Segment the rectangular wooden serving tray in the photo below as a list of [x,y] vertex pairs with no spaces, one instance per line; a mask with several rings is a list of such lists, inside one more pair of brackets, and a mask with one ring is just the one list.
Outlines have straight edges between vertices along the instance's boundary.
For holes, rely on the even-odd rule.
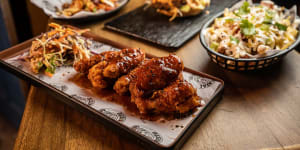
[[[227,6],[228,8],[240,0],[234,0],[230,1],[226,0],[212,0],[210,6],[203,11],[203,12],[196,16],[185,17],[181,18],[179,17],[171,22],[169,20],[170,17],[157,13],[155,9],[151,8],[144,9],[146,5],[137,8],[105,24],[106,28],[111,30],[143,40],[150,42],[171,50],[175,50],[179,48],[190,39],[199,32],[204,21],[204,20],[208,19],[217,13],[224,10]],[[206,11],[209,11],[209,14],[206,14]]]
[[[125,135],[127,138],[134,139],[139,144],[148,149],[177,149],[181,148],[184,143],[188,138],[198,127],[203,120],[213,108],[221,98],[223,91],[224,87],[224,83],[221,79],[199,72],[193,70],[185,67],[184,71],[201,76],[201,77],[216,81],[221,83],[211,97],[201,109],[197,115],[189,122],[188,126],[184,128],[178,137],[170,144],[166,146],[159,143],[150,139],[144,135],[138,133],[129,128],[123,124],[94,109],[85,104],[73,96],[71,96],[56,88],[52,85],[48,84],[40,79],[5,61],[6,60],[13,57],[25,52],[29,50],[32,41],[40,36],[34,38],[0,52],[0,66],[15,75],[31,83],[36,86],[42,87],[46,89],[48,93],[54,96],[63,102],[71,106],[80,111],[85,113],[94,118],[102,123],[106,126],[116,131],[121,135]],[[103,43],[120,49],[129,47],[120,44],[92,34],[88,32],[82,35],[95,41]],[[147,57],[154,57],[153,55],[147,54]],[[76,27],[69,26],[68,27],[74,28]]]

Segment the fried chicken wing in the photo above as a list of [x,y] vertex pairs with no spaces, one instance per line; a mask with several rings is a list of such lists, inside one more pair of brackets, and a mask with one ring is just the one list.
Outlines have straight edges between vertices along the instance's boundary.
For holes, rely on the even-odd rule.
[[[137,95],[134,96],[143,96],[151,94],[154,90],[162,89],[166,86],[172,81],[177,78],[178,74],[183,70],[183,64],[179,57],[175,55],[170,55],[166,57],[156,58],[154,58],[150,60],[146,60],[140,65],[129,73],[130,74],[125,75],[118,79],[114,86],[114,89],[118,94],[122,95],[128,92],[130,88],[130,86],[132,87],[130,91],[131,94],[136,93]],[[135,89],[135,88],[142,92],[138,94],[136,90]]]
[[121,77],[115,85],[115,91],[119,87],[124,87],[117,91],[120,92],[124,92],[128,86],[123,86],[129,83],[129,89],[131,96],[131,101],[135,103],[141,114],[156,113],[163,113],[167,114],[178,113],[185,113],[194,108],[200,105],[199,99],[200,99],[197,95],[196,89],[189,83],[183,79],[182,71],[184,66],[179,57],[175,55],[170,55],[167,57],[155,58],[147,61],[142,64],[126,76]]
[[101,88],[105,88],[109,85],[115,80],[122,75],[129,73],[129,72],[140,64],[145,58],[145,54],[142,50],[138,49],[123,49],[120,51],[109,51],[104,54],[104,59],[97,64],[92,67],[89,71],[88,77],[94,87]]
[[167,113],[165,114],[174,113],[178,113],[182,114],[187,112],[201,105],[199,100],[200,98],[197,94],[196,89],[188,82],[184,80],[180,79],[178,79],[162,90],[155,91],[150,99],[136,99],[136,102],[135,102],[139,109],[141,113],[151,112],[158,113]]
[[88,73],[89,69],[101,61],[105,60],[104,59],[104,54],[107,52],[102,52],[104,53],[94,55],[89,59],[82,59],[76,62],[75,62],[73,66],[76,71],[80,73]]
[[135,78],[137,73],[143,66],[142,64],[146,64],[150,61],[149,60],[145,60],[145,61],[136,68],[132,70],[129,74],[121,76],[115,83],[114,87],[113,87],[117,94],[118,93],[120,95],[124,95],[129,92],[129,85],[131,81]]
[[171,83],[178,79],[182,79],[181,73],[183,69],[183,64],[180,59],[180,58],[175,55],[170,55],[166,57],[156,58],[146,61],[128,74],[122,77],[116,82],[114,87],[115,91],[119,94],[123,94],[129,91],[131,95],[131,101],[136,104],[138,109],[139,109],[140,113],[144,114],[149,111],[146,110],[153,109],[148,107],[148,99],[152,97],[153,93],[158,90],[162,90]]

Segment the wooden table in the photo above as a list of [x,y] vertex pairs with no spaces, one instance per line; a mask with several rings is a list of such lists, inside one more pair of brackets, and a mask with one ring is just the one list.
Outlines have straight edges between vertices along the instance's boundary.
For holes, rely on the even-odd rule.
[[[278,64],[267,70],[259,72],[245,73],[233,72],[225,70],[212,63],[201,45],[197,35],[175,53],[184,60],[185,65],[193,69],[211,74],[225,80],[225,90],[223,98],[183,147],[183,149],[257,149],[269,147],[281,147],[300,143],[300,56],[298,52],[294,51],[289,54]],[[62,103],[49,95],[43,90],[32,86],[28,98],[21,125],[15,145],[15,149],[131,149],[143,149],[133,141],[125,138],[85,115]],[[109,31],[103,29],[103,23],[112,19],[108,19],[103,21],[97,21],[78,26],[89,28],[96,34],[132,47],[139,47],[154,55],[161,56],[167,55],[168,51],[162,49],[141,41]],[[132,0],[117,16],[142,5],[143,1],[137,0]]]

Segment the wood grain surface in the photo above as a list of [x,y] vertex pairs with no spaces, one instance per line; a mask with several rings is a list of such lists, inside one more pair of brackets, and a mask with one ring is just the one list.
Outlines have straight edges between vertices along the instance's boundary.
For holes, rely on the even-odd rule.
[[[234,149],[238,150],[245,149],[277,148],[284,149],[290,145],[300,144],[300,54],[295,51],[291,52],[280,62],[274,66],[264,71],[243,73],[228,71],[223,69],[212,63],[201,45],[197,36],[196,36],[176,52],[184,61],[186,66],[195,70],[205,72],[221,78],[225,81],[225,88],[224,97],[199,127],[183,147],[183,149]],[[29,95],[17,139],[15,145],[15,149],[103,149],[107,150],[116,149],[144,149],[144,147],[137,145],[135,141],[127,139],[112,130],[106,128],[101,124],[50,96],[43,89],[32,86]],[[96,22],[83,23],[76,26],[89,28],[96,34],[132,47],[139,47],[152,54],[159,56],[167,55],[168,51],[141,41],[134,40],[125,36],[103,29],[103,24],[113,18],[105,20],[100,20]],[[137,0],[131,0],[129,3],[118,15],[123,14],[143,4],[143,1]],[[296,145],[297,150],[299,146]]]

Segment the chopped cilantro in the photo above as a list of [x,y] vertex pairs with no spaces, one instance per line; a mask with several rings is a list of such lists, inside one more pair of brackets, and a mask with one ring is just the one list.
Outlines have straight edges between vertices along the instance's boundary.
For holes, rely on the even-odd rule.
[[40,61],[39,63],[38,61],[37,68],[39,69],[43,67],[43,63]]
[[54,74],[55,73],[56,65],[57,67],[56,62],[56,56],[54,56],[56,55],[52,56],[49,60],[50,65],[48,66],[47,67],[45,71],[51,74]]
[[243,34],[247,36],[253,35],[257,32],[255,32],[255,28],[253,24],[247,20],[245,19],[243,19],[240,24],[240,27]]
[[263,23],[268,24],[272,24],[272,21],[274,16],[274,12],[270,10],[266,10],[265,15],[265,17]]
[[239,39],[235,38],[237,37],[230,36],[230,39],[231,41],[236,43],[237,44],[240,42]]
[[56,65],[56,56],[55,55],[52,57],[51,58],[49,61],[51,65],[55,67]]
[[232,23],[239,20],[238,18],[229,18],[225,19],[225,22]]
[[275,25],[279,30],[286,31],[287,30],[287,26],[284,25],[277,22],[276,21]]
[[211,49],[216,50],[219,46],[219,44],[215,42],[212,42],[210,46]]
[[271,45],[272,43],[272,42],[271,38],[267,38],[269,39],[266,39],[265,44],[267,45]]
[[54,66],[51,66],[47,67],[45,71],[50,73],[53,74],[55,73],[55,67]]
[[234,13],[235,15],[240,17],[242,15],[248,14],[250,11],[249,4],[246,0],[241,7],[236,11]]
[[268,31],[270,27],[270,25],[266,24],[262,24],[260,27],[260,29],[264,31]]
[[186,4],[187,5],[183,5],[180,9],[182,12],[186,13],[190,12],[191,8],[190,6]]
[[239,11],[233,11],[233,14],[239,17],[241,17],[238,12]]

